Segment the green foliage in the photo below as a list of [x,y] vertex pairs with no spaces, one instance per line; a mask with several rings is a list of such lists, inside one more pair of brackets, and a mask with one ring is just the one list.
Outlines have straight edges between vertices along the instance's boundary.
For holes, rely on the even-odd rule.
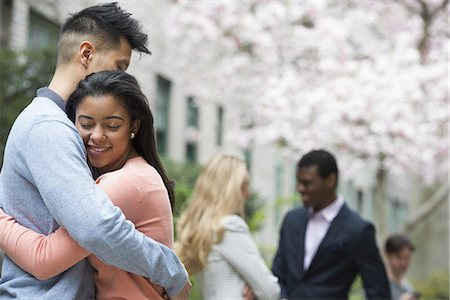
[[250,231],[254,232],[255,231],[259,230],[265,220],[264,203],[257,193],[252,192],[249,199],[245,203],[245,219],[249,227]]
[[299,202],[299,197],[297,193],[293,193],[293,194],[283,197],[280,197],[276,199],[275,206],[279,208],[282,207],[292,207],[298,204]]
[[175,181],[175,188],[176,200],[174,214],[177,218],[186,205],[188,200],[191,195],[197,178],[201,171],[201,167],[199,164],[192,162],[184,162],[180,163],[169,160],[163,158],[162,162],[170,178]]
[[55,68],[56,58],[56,51],[53,49],[43,49],[35,50],[15,51],[8,49],[1,49],[0,54],[0,167],[2,163],[4,147],[6,139],[13,122],[21,111],[35,96],[36,90],[40,87],[48,85]]
[[361,300],[365,299],[364,294],[363,286],[362,285],[362,281],[360,276],[357,276],[351,287],[349,297],[350,300]]
[[[450,299],[449,294],[449,273],[442,272],[440,273],[435,273],[429,276],[427,280],[419,283],[414,283],[414,287],[422,294],[421,300],[431,300]],[[349,299],[352,300],[361,300],[365,299],[362,284],[362,279],[358,276],[352,286]]]
[[189,299],[192,300],[202,300],[201,292],[200,288],[198,284],[195,276],[190,276],[190,278],[192,285],[191,294],[190,292]]
[[446,299],[450,299],[449,286],[449,272],[437,272],[439,273],[434,273],[429,276],[424,282],[419,283],[415,283],[414,286],[418,291],[422,293],[421,300],[429,300]]

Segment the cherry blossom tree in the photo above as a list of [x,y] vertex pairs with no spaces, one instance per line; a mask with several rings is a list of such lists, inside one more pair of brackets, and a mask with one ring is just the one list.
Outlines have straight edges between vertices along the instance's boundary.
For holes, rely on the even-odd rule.
[[[332,1],[250,1],[179,1],[169,21],[170,36],[177,43],[181,59],[180,66],[186,73],[184,86],[203,101],[219,101],[239,109],[231,133],[243,147],[262,144],[276,144],[296,156],[313,148],[324,147],[336,152],[343,165],[354,167],[343,170],[348,178],[368,162],[375,164],[377,181],[376,198],[379,230],[384,234],[385,184],[387,174],[418,173],[426,184],[446,181],[448,161],[448,37],[448,0]],[[425,216],[432,208],[424,211]]]

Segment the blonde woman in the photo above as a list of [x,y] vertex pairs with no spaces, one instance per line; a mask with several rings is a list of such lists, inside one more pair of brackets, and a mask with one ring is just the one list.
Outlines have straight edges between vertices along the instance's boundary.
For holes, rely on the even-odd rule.
[[244,204],[250,194],[249,179],[245,161],[235,156],[219,154],[210,160],[202,171],[196,183],[191,200],[179,219],[177,226],[178,239],[175,245],[177,253],[191,275],[196,275],[204,299],[242,299],[245,286],[249,287],[258,299],[278,299],[280,290],[277,279],[266,266],[252,238],[247,225],[243,219],[244,213]]

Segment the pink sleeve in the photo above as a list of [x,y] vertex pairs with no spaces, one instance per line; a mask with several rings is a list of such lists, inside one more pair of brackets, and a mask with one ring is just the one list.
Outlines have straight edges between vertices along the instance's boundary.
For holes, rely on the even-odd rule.
[[170,202],[167,191],[161,178],[155,169],[145,162],[138,165],[134,165],[134,172],[127,172],[123,171],[115,174],[106,174],[99,178],[97,182],[99,186],[107,193],[112,202],[122,210],[128,220],[132,221],[135,225],[137,229],[146,235],[170,248],[173,248],[173,222]]
[[17,223],[14,218],[6,214],[0,208],[0,248],[2,248],[8,257],[12,259],[17,265],[40,280],[45,280],[55,276],[65,271],[89,255],[87,251],[76,243],[69,235],[66,230],[61,227],[53,233],[47,236],[43,234],[39,234]]
[[122,171],[118,172],[107,173],[103,175],[97,179],[97,185],[106,193],[113,204],[119,207],[124,214],[127,220],[129,220],[134,223],[136,223],[136,214],[139,208],[139,200],[141,197],[139,190],[136,185],[130,177],[131,175]]

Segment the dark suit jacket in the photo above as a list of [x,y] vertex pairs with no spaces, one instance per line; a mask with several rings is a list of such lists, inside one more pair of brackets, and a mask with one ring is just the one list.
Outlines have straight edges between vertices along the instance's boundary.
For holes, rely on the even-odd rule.
[[390,293],[389,284],[383,263],[379,254],[375,239],[375,230],[372,224],[364,220],[351,210],[344,204],[340,211],[331,224],[329,229],[320,245],[307,271],[303,269],[304,255],[304,241],[307,222],[308,209],[304,207],[297,208],[289,212],[284,219],[280,233],[279,247],[273,262],[273,272],[279,279],[282,298],[293,299],[348,299],[349,290],[357,274],[361,275],[366,293],[367,299],[390,299]]

